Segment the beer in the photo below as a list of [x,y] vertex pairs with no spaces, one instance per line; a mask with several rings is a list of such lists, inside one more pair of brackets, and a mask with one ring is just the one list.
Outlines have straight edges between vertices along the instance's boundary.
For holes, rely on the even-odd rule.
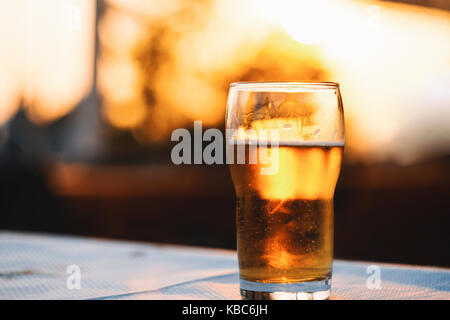
[[227,132],[227,159],[235,187],[237,202],[237,240],[241,296],[245,299],[277,299],[320,300],[329,298],[331,290],[333,247],[333,196],[341,165],[345,136],[343,106],[338,83],[327,82],[243,82],[231,84],[227,102],[226,126]]
[[[294,283],[325,280],[331,277],[333,249],[333,196],[340,169],[344,144],[333,142],[280,142],[278,147],[273,146],[253,147],[246,145],[246,164],[231,164],[230,168],[237,195],[237,234],[238,256],[241,279],[254,282],[271,283]],[[263,168],[273,165],[277,162],[275,171],[271,174],[261,174]],[[259,156],[263,151],[269,155],[270,163],[263,163]],[[253,155],[257,162],[252,165],[250,159]]]

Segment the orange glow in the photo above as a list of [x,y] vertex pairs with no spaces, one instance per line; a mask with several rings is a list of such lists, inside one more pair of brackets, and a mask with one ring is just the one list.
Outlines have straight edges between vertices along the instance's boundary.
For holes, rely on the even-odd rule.
[[[14,115],[17,111],[19,106],[20,92],[20,86],[17,79],[13,79],[12,77],[7,80],[5,76],[1,75],[0,76],[0,126],[4,123]],[[0,68],[4,70],[2,63],[3,59],[0,59]]]
[[112,58],[104,58],[99,60],[98,85],[100,91],[106,92],[109,94],[102,96],[106,100],[106,104],[110,103],[114,103],[118,104],[127,103],[139,97],[138,89],[141,84],[140,73],[137,66],[131,61],[133,60],[110,57]]
[[[260,197],[273,200],[302,199],[314,200],[319,199],[332,199],[336,182],[340,171],[344,140],[334,140],[336,117],[336,112],[326,112],[328,116],[331,116],[329,120],[323,115],[320,107],[312,107],[304,103],[297,113],[300,117],[257,120],[251,122],[248,130],[241,126],[236,130],[231,141],[232,146],[238,143],[245,144],[253,141],[258,142],[258,148],[249,148],[249,159],[259,159],[256,165],[249,165],[247,169],[251,177],[250,181],[254,181],[253,189],[258,192]],[[262,168],[274,169],[268,174],[259,174]],[[334,99],[333,109],[337,110],[336,97]],[[279,147],[273,146],[274,141],[278,143]],[[321,131],[326,132],[323,136]]]
[[28,22],[30,29],[26,30],[27,36],[27,54],[26,61],[30,62],[26,71],[26,85],[25,100],[29,117],[39,123],[52,121],[70,112],[76,105],[82,97],[86,95],[92,86],[94,43],[95,3],[81,0],[73,1],[45,0],[36,4],[30,0],[24,10],[29,12]]
[[284,269],[289,267],[293,265],[297,261],[299,257],[296,255],[292,254],[284,248],[282,244],[284,236],[282,232],[280,235],[271,239],[266,241],[265,254],[261,257],[268,262],[267,264],[274,268],[279,269]]
[[108,50],[113,50],[116,55],[121,54],[128,55],[139,42],[145,40],[145,31],[139,20],[132,16],[124,14],[122,14],[119,10],[111,9],[106,11],[99,23],[99,35],[100,41]]
[[[243,80],[326,80],[340,82],[347,123],[347,156],[368,161],[395,160],[402,163],[413,162],[432,153],[450,151],[450,90],[450,12],[384,1],[346,0],[234,0],[205,2],[120,0],[107,0],[104,13],[99,22],[98,91],[102,99],[104,120],[118,128],[130,130],[139,142],[166,141],[174,128],[191,126],[194,120],[202,120],[205,126],[222,126],[228,83]],[[0,126],[8,121],[17,111],[22,102],[31,121],[38,123],[49,123],[71,112],[92,87],[95,31],[95,1],[75,0],[40,0],[18,0],[0,3],[0,42],[4,50],[0,50]]]
[[381,161],[388,158],[403,163],[409,163],[426,156],[430,150],[450,149],[450,140],[446,137],[450,136],[450,94],[448,89],[450,85],[450,41],[450,13],[446,11],[390,2],[372,1],[338,0],[322,1],[266,0],[261,2],[260,13],[268,23],[283,29],[296,41],[305,44],[313,44],[323,53],[323,60],[335,81],[340,82],[344,101],[349,132],[347,143],[349,155],[355,158],[362,157],[369,161]]
[[19,99],[23,98],[27,113],[31,120],[38,123],[46,123],[61,117],[71,111],[76,105],[92,88],[93,74],[94,41],[95,23],[95,2],[79,0],[64,1],[58,0],[43,0],[38,3],[34,1],[20,0],[0,3],[0,42],[5,49],[0,55],[0,93],[2,105],[0,112],[0,124],[8,120],[18,108]]
[[132,128],[137,126],[142,122],[146,115],[146,106],[138,102],[133,103],[128,103],[125,105],[106,104],[103,110],[105,117],[110,123],[119,128]]
[[[260,257],[264,259],[269,266],[276,269],[292,271],[300,266],[319,266],[326,258],[323,252],[319,254],[298,253],[291,253],[289,250],[289,245],[285,245],[285,243],[289,243],[289,236],[283,232],[279,232],[277,235],[265,241],[264,254]],[[309,270],[303,275],[306,277],[314,277],[314,270]],[[280,280],[288,282],[288,277],[281,277]]]
[[[302,50],[286,36],[275,36],[270,40],[266,39],[271,28],[263,24],[258,16],[247,14],[253,10],[251,2],[233,0],[229,1],[213,1],[209,7],[199,3],[184,4],[176,1],[166,5],[147,4],[131,1],[109,0],[110,5],[101,19],[99,32],[101,45],[98,74],[99,92],[104,100],[104,108],[109,110],[111,105],[131,105],[135,100],[146,101],[147,109],[144,121],[135,121],[136,125],[128,127],[138,141],[165,141],[174,128],[190,126],[194,120],[201,120],[205,126],[219,126],[223,121],[227,94],[226,83],[236,80],[246,68],[252,65],[256,54],[265,45],[274,47],[269,56],[261,62],[265,69],[271,71],[277,78],[297,74],[294,70],[314,55],[308,51],[308,58],[297,53]],[[109,117],[104,118],[114,126],[124,128]],[[272,62],[280,60],[286,61],[285,65],[274,66]],[[315,68],[308,68],[305,73],[315,72]],[[130,65],[137,72],[127,72]],[[124,44],[117,39],[128,37]],[[120,70],[112,65],[121,65]],[[291,45],[287,51],[282,48]],[[235,10],[237,5],[243,10]]]
[[334,0],[317,0],[313,1],[303,0],[263,0],[254,2],[258,6],[260,15],[273,24],[283,27],[293,39],[304,44],[318,44],[330,33],[334,33],[332,28],[337,22],[335,13],[339,8]]
[[[333,199],[335,183],[339,174],[342,155],[342,148],[338,147],[333,147],[328,149],[308,147],[290,147],[280,146],[278,149],[278,172],[272,175],[255,175],[256,183],[256,187],[262,197],[266,199],[276,199],[280,200],[293,199]],[[270,167],[272,163],[267,164]]]
[[157,90],[162,96],[164,106],[169,107],[175,112],[183,116],[188,119],[201,119],[205,125],[214,125],[223,121],[223,111],[213,106],[223,105],[226,100],[226,92],[207,85],[203,81],[193,78],[183,77],[174,82],[173,74],[167,73],[156,86]]
[[23,18],[23,2],[13,1],[2,1],[0,4],[0,43],[2,47],[0,51],[0,125],[4,124],[11,117],[15,114],[18,109],[23,89],[23,72],[23,64],[25,52],[23,42],[25,21],[17,18]]

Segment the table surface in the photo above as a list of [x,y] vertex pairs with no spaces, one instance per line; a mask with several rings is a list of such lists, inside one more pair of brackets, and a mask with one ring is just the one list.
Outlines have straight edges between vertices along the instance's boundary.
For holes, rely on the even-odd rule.
[[[240,299],[237,259],[234,251],[193,247],[106,240],[102,239],[0,231],[0,299]],[[450,269],[387,264],[336,260],[333,265],[332,299],[450,299]],[[374,270],[379,270],[380,284],[378,289],[367,285]],[[80,289],[74,288],[76,274],[80,275]]]

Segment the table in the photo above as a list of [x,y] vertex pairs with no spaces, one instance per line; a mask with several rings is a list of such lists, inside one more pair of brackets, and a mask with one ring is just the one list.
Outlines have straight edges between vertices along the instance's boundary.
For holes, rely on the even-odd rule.
[[[235,251],[170,245],[141,243],[129,241],[117,241],[91,238],[5,231],[0,231],[0,299],[240,299],[236,255]],[[332,299],[450,299],[450,269],[336,260],[333,266]],[[368,288],[367,283],[374,270],[379,271],[380,279],[380,288]]]

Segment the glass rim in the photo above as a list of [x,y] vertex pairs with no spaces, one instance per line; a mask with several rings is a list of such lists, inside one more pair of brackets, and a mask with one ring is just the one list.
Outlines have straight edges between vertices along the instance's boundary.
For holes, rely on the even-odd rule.
[[307,81],[309,82],[295,81],[247,81],[243,82],[234,82],[230,84],[230,88],[253,90],[261,91],[262,90],[268,91],[276,89],[280,90],[289,90],[289,91],[297,89],[301,91],[306,89],[312,90],[339,89],[339,83],[335,82]]

